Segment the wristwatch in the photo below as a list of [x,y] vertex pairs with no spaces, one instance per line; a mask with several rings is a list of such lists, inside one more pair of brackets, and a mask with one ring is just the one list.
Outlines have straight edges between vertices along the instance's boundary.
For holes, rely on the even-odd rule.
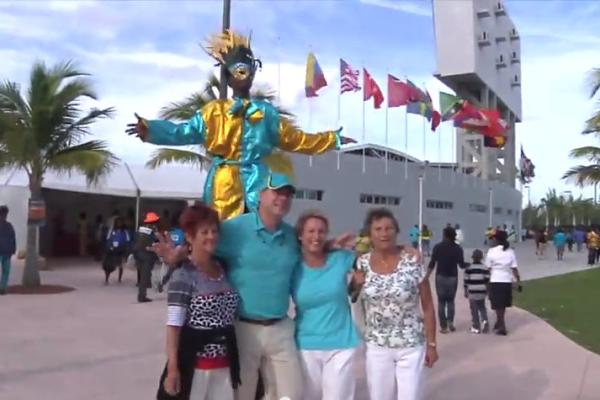
[[428,347],[437,348],[437,344],[434,342],[428,342],[427,345]]

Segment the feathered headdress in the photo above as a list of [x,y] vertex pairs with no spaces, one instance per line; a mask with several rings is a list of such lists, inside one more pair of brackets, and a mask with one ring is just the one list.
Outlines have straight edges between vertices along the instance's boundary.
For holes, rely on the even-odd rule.
[[247,54],[252,54],[251,45],[251,36],[246,37],[231,30],[227,30],[222,33],[214,34],[208,38],[204,45],[202,46],[206,53],[216,60],[221,65],[226,65],[230,63],[232,56],[235,57],[240,51]]

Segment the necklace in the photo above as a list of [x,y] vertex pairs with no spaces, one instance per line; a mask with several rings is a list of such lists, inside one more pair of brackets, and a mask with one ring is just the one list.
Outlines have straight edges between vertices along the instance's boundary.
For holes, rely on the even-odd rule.
[[375,253],[377,261],[381,262],[380,263],[384,268],[385,272],[390,272],[394,270],[397,264],[398,260],[398,254],[393,254],[393,256],[390,261],[387,259],[382,255],[378,253]]

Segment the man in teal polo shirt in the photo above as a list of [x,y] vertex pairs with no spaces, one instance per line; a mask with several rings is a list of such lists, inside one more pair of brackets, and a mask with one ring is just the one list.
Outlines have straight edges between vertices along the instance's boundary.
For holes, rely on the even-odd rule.
[[237,390],[237,400],[254,400],[259,368],[263,381],[267,400],[278,400],[284,397],[301,400],[302,380],[298,354],[294,338],[294,322],[287,317],[290,300],[292,274],[301,257],[297,236],[293,227],[282,221],[290,209],[295,188],[286,175],[273,172],[263,184],[258,211],[241,215],[222,223],[217,255],[226,261],[230,282],[240,295],[239,321],[235,324],[238,341],[242,385]]

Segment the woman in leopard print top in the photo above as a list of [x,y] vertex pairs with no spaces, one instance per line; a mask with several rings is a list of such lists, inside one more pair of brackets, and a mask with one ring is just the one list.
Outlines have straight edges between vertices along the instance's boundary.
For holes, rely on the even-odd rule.
[[[179,220],[190,248],[190,256],[172,276],[168,292],[167,348],[168,361],[163,382],[164,394],[162,398],[201,400],[233,400],[233,390],[239,382],[239,365],[237,361],[237,348],[233,326],[239,301],[237,293],[231,288],[224,272],[223,265],[213,257],[218,239],[218,217],[215,211],[203,205],[197,204],[185,210]],[[189,360],[183,366],[182,358]],[[190,353],[196,357],[189,358]]]

